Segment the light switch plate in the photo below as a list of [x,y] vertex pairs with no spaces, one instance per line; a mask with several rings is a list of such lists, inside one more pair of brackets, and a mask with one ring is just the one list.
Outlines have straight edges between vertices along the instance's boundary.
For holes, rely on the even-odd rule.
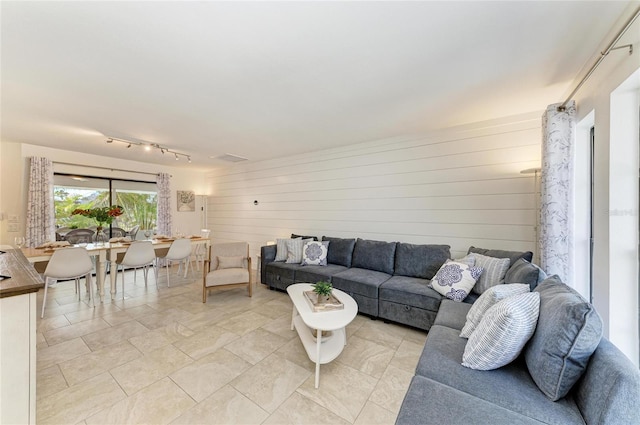
[[18,221],[18,215],[16,214],[9,214],[8,218],[9,222],[13,222],[17,223]]
[[18,223],[9,223],[8,226],[8,232],[17,232],[19,231],[19,227]]

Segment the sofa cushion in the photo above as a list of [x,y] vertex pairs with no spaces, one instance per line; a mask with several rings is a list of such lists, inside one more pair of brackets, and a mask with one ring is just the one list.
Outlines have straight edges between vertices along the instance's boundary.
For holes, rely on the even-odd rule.
[[378,289],[380,285],[391,277],[391,275],[372,270],[357,268],[353,267],[332,276],[332,282],[333,286],[346,292],[360,294],[378,300]]
[[346,239],[323,236],[322,241],[330,241],[328,249],[327,260],[329,264],[341,265],[347,267],[351,267],[353,252],[356,241],[355,239]]
[[309,241],[303,246],[302,259],[301,265],[314,265],[327,266],[327,256],[329,241],[324,241],[320,242],[316,241]]
[[537,328],[525,351],[526,364],[533,379],[544,394],[555,402],[565,396],[581,376],[586,368],[590,358],[600,342],[603,327],[601,318],[590,303],[574,290],[563,283],[555,274],[542,282],[535,290],[540,296],[540,317]]
[[540,422],[458,390],[452,387],[440,383],[431,379],[420,376],[414,376],[402,404],[396,420],[396,425],[465,425],[481,423],[496,425],[527,425],[540,424]]
[[640,424],[640,409],[637,404],[640,399],[640,371],[621,351],[605,338],[602,338],[600,343],[590,359],[588,368],[571,393],[574,393],[576,402],[588,424]]
[[478,267],[470,267],[465,264],[453,261],[449,261],[443,264],[430,283],[430,287],[442,295],[455,301],[463,301],[471,291],[477,280],[482,272],[482,268]]
[[510,258],[510,264],[514,264],[518,259],[523,258],[529,262],[532,262],[533,254],[531,251],[522,252],[516,251],[511,251],[491,249],[479,248],[472,246],[468,249],[468,253],[476,253],[481,254],[487,256],[499,258]]
[[352,267],[372,270],[392,275],[394,272],[394,266],[396,246],[396,242],[390,242],[367,240],[358,238],[353,253]]
[[471,307],[466,316],[466,321],[459,337],[468,338],[477,327],[487,310],[502,300],[510,296],[522,294],[530,292],[528,284],[506,284],[492,287],[485,291]]
[[442,299],[434,325],[445,326],[454,329],[461,330],[465,324],[467,314],[472,306],[471,304],[455,302],[455,301],[447,299]]
[[397,275],[427,279],[432,279],[435,274],[446,260],[450,258],[450,245],[419,245],[404,243],[397,243],[396,248],[395,259],[394,274]]
[[292,280],[294,279],[296,270],[300,269],[302,267],[298,264],[291,264],[279,262],[273,262],[268,264],[267,265],[267,271],[269,272],[276,273],[281,276],[285,277]]
[[527,293],[511,296],[495,304],[487,310],[477,327],[470,336],[464,350],[462,365],[476,370],[493,370],[508,364],[518,357],[527,342],[535,331],[539,310],[540,297],[538,293]]
[[498,258],[475,253],[471,255],[475,256],[475,266],[482,267],[483,271],[478,280],[473,288],[474,293],[481,294],[491,287],[496,285],[503,284],[506,272],[509,268],[510,262],[509,258]]
[[[539,389],[531,378],[521,357],[501,368],[490,371],[472,370],[461,365],[462,357],[467,340],[458,336],[459,330],[437,325],[431,327],[421,358],[416,368],[416,374],[426,377],[507,409],[548,424],[585,424],[579,410],[572,397],[567,397],[556,402],[549,400]],[[483,420],[471,423],[485,423]]]
[[318,237],[314,236],[306,236],[294,234],[291,234],[291,239],[301,238],[304,239],[310,239],[314,241],[318,241]]
[[313,265],[306,265],[296,270],[295,280],[299,283],[314,283],[321,280],[328,281],[332,281],[332,276],[347,269],[346,267],[333,264],[329,264],[325,266]]
[[513,283],[518,283],[529,284],[530,290],[534,290],[538,283],[538,278],[541,270],[538,267],[522,258],[520,258],[510,266],[505,275],[504,283],[508,284]]
[[428,286],[428,280],[404,276],[393,276],[382,284],[379,289],[379,299],[429,310],[436,312],[438,311],[443,296]]

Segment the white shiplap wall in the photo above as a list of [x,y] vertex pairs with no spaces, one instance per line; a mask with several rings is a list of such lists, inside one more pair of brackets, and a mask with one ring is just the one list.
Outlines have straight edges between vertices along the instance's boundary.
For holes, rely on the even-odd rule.
[[208,176],[213,192],[208,199],[208,223],[216,242],[247,240],[251,245],[251,255],[255,257],[266,241],[288,236],[292,233],[321,236],[348,237],[416,243],[450,244],[453,257],[465,254],[469,246],[534,251],[535,191],[533,175],[523,175],[519,171],[540,165],[540,120],[538,114],[525,116],[444,131],[424,136],[370,142],[322,151],[253,163],[249,162],[214,171]]

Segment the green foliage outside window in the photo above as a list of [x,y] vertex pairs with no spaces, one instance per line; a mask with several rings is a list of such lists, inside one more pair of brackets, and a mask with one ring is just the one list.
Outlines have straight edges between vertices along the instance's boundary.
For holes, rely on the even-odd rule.
[[[109,206],[109,192],[105,190],[70,190],[63,186],[55,186],[54,191],[54,203],[56,222],[57,227],[82,228],[88,228],[97,224],[94,219],[80,215],[71,215],[75,209],[90,209]],[[138,224],[141,229],[154,229],[156,224],[157,204],[157,194],[149,192],[131,192],[117,191],[113,204],[121,206],[125,213],[112,222],[112,226],[129,230]]]

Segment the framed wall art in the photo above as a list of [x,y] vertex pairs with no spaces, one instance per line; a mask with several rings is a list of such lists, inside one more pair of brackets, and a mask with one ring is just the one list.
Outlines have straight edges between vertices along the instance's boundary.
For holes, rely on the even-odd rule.
[[195,211],[195,191],[185,191],[177,190],[177,208],[178,212],[191,212]]

